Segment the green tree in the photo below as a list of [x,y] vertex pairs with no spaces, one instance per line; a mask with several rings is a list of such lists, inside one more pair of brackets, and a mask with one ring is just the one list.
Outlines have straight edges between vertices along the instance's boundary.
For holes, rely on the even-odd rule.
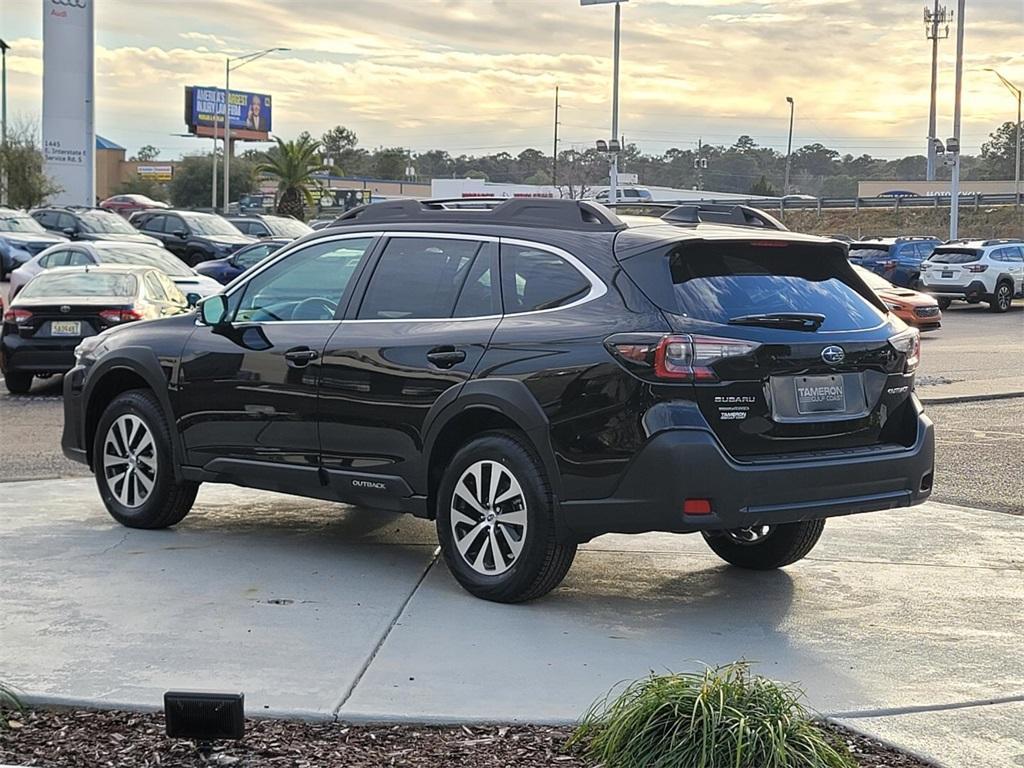
[[406,150],[400,147],[380,148],[375,154],[373,160],[373,173],[376,178],[391,180],[400,180],[405,178],[405,170],[407,166],[408,154]]
[[[999,126],[990,136],[990,140],[981,145],[981,156],[982,162],[978,170],[981,178],[1005,180],[1014,178],[1015,148],[1017,132],[1017,127],[1014,122],[1008,121]],[[1024,140],[1022,140],[1021,152],[1024,157]]]
[[773,187],[763,173],[758,180],[750,187],[749,194],[756,196],[762,196],[771,197],[778,196],[778,191]]
[[[169,187],[171,203],[177,207],[207,208],[211,205],[212,165],[212,155],[204,155],[185,157],[177,166]],[[232,159],[230,170],[230,186],[231,200],[237,201],[240,195],[251,193],[255,187],[254,163],[243,158],[237,157]],[[217,195],[217,208],[223,205],[222,182],[218,176]],[[217,171],[222,172],[223,168],[222,163]]]
[[160,149],[152,145],[145,145],[141,147],[136,155],[130,158],[130,161],[137,162],[147,162],[155,160],[160,155]]
[[6,148],[0,148],[0,180],[6,179],[6,198],[8,205],[18,208],[30,208],[40,206],[51,196],[61,191],[61,187],[54,182],[44,171],[44,158],[38,139],[38,134],[34,125],[27,123],[8,131],[8,140]]
[[311,188],[316,186],[313,174],[326,169],[319,160],[320,142],[312,139],[306,133],[295,140],[285,142],[280,137],[276,138],[277,145],[264,154],[264,160],[257,168],[257,172],[265,174],[277,180],[279,194],[277,208],[278,213],[295,217],[301,219],[305,218],[305,204],[313,204]]
[[341,125],[337,125],[322,134],[321,140],[322,152],[325,158],[333,162],[334,172],[338,174],[351,172],[349,168],[353,159],[353,152],[358,144],[358,139],[355,132]]

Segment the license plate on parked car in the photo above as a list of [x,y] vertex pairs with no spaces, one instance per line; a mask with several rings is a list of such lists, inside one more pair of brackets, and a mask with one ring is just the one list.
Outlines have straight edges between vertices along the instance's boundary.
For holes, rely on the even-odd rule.
[[53,321],[50,325],[50,332],[52,336],[81,336],[81,321]]
[[949,278],[953,278],[954,274],[952,271],[944,271],[941,273],[941,277],[944,278],[948,279]]
[[794,377],[797,409],[800,414],[809,414],[842,412],[846,410],[846,402],[843,376],[837,375],[807,376]]

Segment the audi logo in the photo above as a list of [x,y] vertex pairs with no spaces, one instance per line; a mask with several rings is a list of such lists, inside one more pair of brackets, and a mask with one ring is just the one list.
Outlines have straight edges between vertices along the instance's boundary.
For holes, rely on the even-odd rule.
[[88,4],[88,0],[51,0],[51,4],[55,5],[85,9]]
[[821,353],[821,359],[826,363],[830,365],[836,365],[843,362],[845,358],[845,351],[839,346],[832,345],[824,348]]

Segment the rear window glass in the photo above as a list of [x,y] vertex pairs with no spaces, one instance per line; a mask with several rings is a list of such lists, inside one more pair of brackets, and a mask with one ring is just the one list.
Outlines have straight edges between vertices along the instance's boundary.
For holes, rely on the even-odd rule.
[[100,261],[110,263],[146,266],[153,267],[170,276],[179,277],[191,276],[192,272],[182,261],[169,252],[156,246],[141,245],[137,246],[120,246],[97,249]]
[[960,264],[973,262],[979,260],[979,254],[975,251],[968,251],[964,250],[952,251],[943,250],[934,252],[930,257],[929,261],[935,263]]
[[69,274],[42,273],[28,283],[19,294],[19,298],[41,298],[71,296],[77,297],[92,296],[116,296],[125,297],[134,296],[138,288],[135,275],[89,272],[77,272]]
[[870,259],[887,258],[889,255],[889,248],[867,247],[859,247],[855,245],[851,245],[849,251],[849,255],[854,258],[863,259]]
[[668,311],[698,320],[722,324],[742,315],[785,312],[819,313],[826,316],[820,331],[840,331],[874,327],[881,321],[881,312],[848,282],[853,276],[849,265],[837,249],[798,245],[763,247],[742,243],[691,243],[665,247],[622,261],[626,271],[655,302]]

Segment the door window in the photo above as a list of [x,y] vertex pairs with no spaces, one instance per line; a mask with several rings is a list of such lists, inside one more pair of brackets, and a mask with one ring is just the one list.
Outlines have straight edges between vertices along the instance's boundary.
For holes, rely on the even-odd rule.
[[584,297],[590,290],[591,284],[578,270],[558,255],[534,247],[502,244],[501,252],[502,291],[505,313],[510,314],[554,308],[566,305]]
[[42,268],[45,269],[67,265],[71,252],[70,250],[58,250],[47,255],[42,258],[39,263]]
[[145,220],[141,226],[141,230],[152,232],[165,232],[165,224],[168,219],[168,216],[159,215],[157,216],[153,216]]
[[63,230],[69,229],[78,231],[77,221],[70,215],[62,212],[58,217],[57,221],[58,223],[58,229]]
[[254,246],[248,249],[243,253],[239,253],[234,260],[235,265],[244,269],[248,269],[254,266],[263,260],[281,246],[271,245]]
[[69,266],[86,266],[91,265],[95,262],[85,253],[80,251],[70,251],[67,262]]
[[56,213],[49,211],[41,211],[34,214],[33,215],[36,220],[45,228],[52,228],[55,226],[56,218]]
[[240,293],[241,299],[235,312],[235,320],[241,322],[319,321],[332,319],[361,260],[374,238],[368,237],[315,243],[292,253],[285,259],[276,263],[247,282]]
[[151,299],[158,302],[168,302],[169,298],[166,293],[163,286],[154,272],[147,272],[144,277],[144,284],[146,292]]
[[361,319],[422,319],[478,316],[496,314],[494,291],[490,277],[494,251],[494,244],[464,239],[395,237],[390,239],[375,268],[363,298],[357,317]]

